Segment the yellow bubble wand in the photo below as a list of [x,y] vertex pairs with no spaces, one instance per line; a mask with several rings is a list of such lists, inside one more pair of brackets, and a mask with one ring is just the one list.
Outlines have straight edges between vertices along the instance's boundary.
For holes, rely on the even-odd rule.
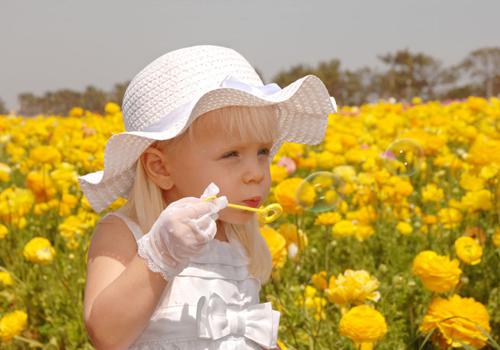
[[[250,211],[258,213],[259,217],[259,221],[262,223],[269,223],[276,220],[283,212],[282,206],[278,203],[274,203],[270,204],[265,207],[262,206],[258,208],[255,208],[247,206],[229,203],[228,202],[228,207]],[[208,201],[217,198],[217,196],[209,196],[203,200]]]

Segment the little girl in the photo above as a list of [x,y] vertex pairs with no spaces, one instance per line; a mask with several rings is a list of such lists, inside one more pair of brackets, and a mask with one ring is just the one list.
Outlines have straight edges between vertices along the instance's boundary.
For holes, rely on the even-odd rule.
[[211,45],[199,45],[171,51],[153,61],[136,75],[127,88],[122,105],[123,119],[127,131],[112,135],[106,144],[103,170],[78,177],[82,191],[95,211],[100,212],[120,196],[128,199],[124,206],[104,216],[96,226],[89,249],[84,305],[84,320],[92,343],[98,349],[279,349],[277,342],[280,313],[273,309],[270,302],[260,303],[259,293],[262,284],[268,282],[272,266],[270,251],[259,231],[259,222],[254,212],[227,207],[229,203],[257,207],[265,202],[271,186],[270,164],[283,142],[320,143],[325,134],[328,114],[336,111],[335,102],[320,79],[313,75],[305,76],[282,89],[275,83],[264,85],[255,70],[241,54],[230,48]]

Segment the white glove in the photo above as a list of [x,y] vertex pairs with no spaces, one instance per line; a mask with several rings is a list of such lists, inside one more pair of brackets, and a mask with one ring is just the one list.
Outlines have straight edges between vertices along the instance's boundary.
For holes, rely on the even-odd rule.
[[210,183],[200,198],[192,197],[186,197],[171,203],[163,210],[147,234],[137,240],[138,248],[138,255],[147,261],[149,269],[155,272],[159,272],[166,280],[170,280],[187,266],[190,258],[198,253],[209,241],[215,237],[217,229],[216,222],[218,216],[217,212],[227,206],[228,202],[225,195],[209,201],[202,200],[209,196],[216,195],[220,190],[214,183]]

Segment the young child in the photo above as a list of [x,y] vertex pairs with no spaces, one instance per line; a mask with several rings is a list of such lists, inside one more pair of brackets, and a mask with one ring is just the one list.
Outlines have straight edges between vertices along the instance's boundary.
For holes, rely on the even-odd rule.
[[106,144],[104,170],[78,177],[82,191],[95,211],[100,212],[120,196],[127,198],[127,203],[119,209],[104,216],[96,226],[89,249],[83,314],[90,339],[97,349],[279,349],[277,341],[280,312],[273,310],[270,302],[260,303],[259,293],[262,284],[268,282],[272,266],[270,251],[259,231],[258,219],[254,212],[227,207],[229,203],[257,207],[264,203],[271,186],[270,163],[284,141],[318,144],[325,135],[328,114],[336,111],[335,102],[320,79],[313,75],[305,76],[282,89],[275,83],[264,85],[255,70],[241,54],[230,48],[212,45],[198,45],[169,52],[150,63],[133,78],[125,93],[122,109],[126,132],[112,135]]

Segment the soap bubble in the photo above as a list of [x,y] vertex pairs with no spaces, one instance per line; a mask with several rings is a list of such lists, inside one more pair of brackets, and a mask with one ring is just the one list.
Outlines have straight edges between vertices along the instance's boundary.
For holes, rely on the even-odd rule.
[[305,209],[316,213],[319,212],[329,211],[338,208],[339,204],[343,201],[344,194],[343,192],[345,184],[343,180],[337,175],[331,172],[323,171],[315,172],[307,176],[297,188],[296,197],[298,204]]
[[381,156],[387,169],[394,175],[403,176],[411,176],[418,172],[422,166],[423,156],[423,150],[419,143],[411,139],[399,139],[392,143]]

